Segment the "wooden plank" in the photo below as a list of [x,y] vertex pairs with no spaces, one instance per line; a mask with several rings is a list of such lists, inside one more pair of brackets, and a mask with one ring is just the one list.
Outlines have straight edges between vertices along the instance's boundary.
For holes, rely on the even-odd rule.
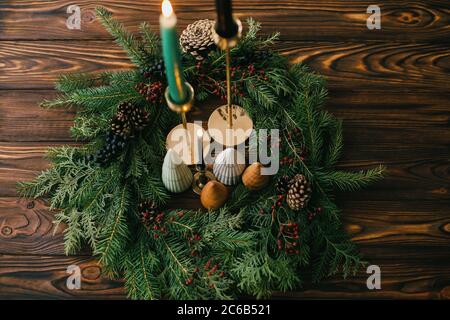
[[[447,145],[450,141],[450,132],[446,129],[450,120],[450,111],[448,107],[450,95],[447,91],[438,94],[434,91],[416,91],[412,89],[396,90],[385,90],[376,87],[367,89],[330,88],[330,96],[325,107],[344,121],[344,131],[346,145],[391,145],[397,148],[405,144],[411,144],[424,146],[433,145]],[[0,141],[7,142],[62,142],[67,143],[73,141],[70,135],[69,128],[72,124],[74,110],[62,109],[45,110],[39,107],[39,103],[45,99],[50,99],[57,94],[52,90],[0,90],[0,122]],[[192,120],[200,120],[207,121],[209,115],[219,102],[214,100],[198,106],[188,115]]]
[[[84,257],[29,256],[0,255],[0,298],[15,299],[13,298],[30,299],[117,299],[125,297],[121,282],[108,279],[100,274],[102,269],[92,258]],[[275,293],[274,297],[291,299],[308,298],[357,298],[414,299],[449,298],[450,286],[450,270],[446,256],[434,256],[434,266],[426,259],[419,260],[413,265],[408,261],[377,261],[382,273],[382,289],[371,291],[366,288],[366,280],[368,275],[361,271],[358,276],[345,279],[334,277],[324,281],[317,285],[306,284],[303,289],[287,293]],[[82,277],[81,290],[70,290],[66,288],[67,275],[66,270],[69,265],[78,265],[81,269]]]
[[29,42],[15,41],[6,41],[1,42],[0,53],[0,58],[2,61],[2,72],[0,75],[0,89],[52,89],[55,81],[60,74],[71,72],[90,72],[110,70],[125,69],[131,67],[129,60],[125,56],[124,52],[111,41],[92,42],[74,41],[33,41]]
[[[380,90],[384,88],[409,89],[423,89],[448,91],[450,84],[447,80],[450,61],[450,45],[434,44],[368,43],[343,42],[335,43],[311,42],[283,42],[278,44],[278,48],[294,62],[305,62],[315,70],[328,78],[330,89],[341,88],[353,89],[357,87],[361,90],[375,87]],[[0,50],[0,57],[4,66],[0,78],[0,89],[51,89],[58,75],[69,72],[87,72],[122,69],[132,67],[123,51],[109,40],[84,42],[80,41],[3,41]]]
[[[282,40],[338,41],[351,39],[356,41],[368,40],[425,41],[448,42],[450,33],[447,27],[449,20],[449,10],[447,1],[418,1],[412,2],[401,0],[395,2],[384,0],[376,3],[381,9],[381,30],[367,30],[366,21],[370,14],[366,13],[368,6],[374,4],[369,0],[339,0],[318,2],[311,0],[293,0],[286,2],[270,0],[234,1],[235,12],[243,20],[250,16],[263,23],[263,33],[282,31]],[[131,30],[135,31],[140,22],[147,21],[157,28],[160,11],[160,2],[143,0],[133,1],[118,0],[98,1],[79,0],[75,3],[67,0],[48,1],[16,0],[0,4],[0,39],[16,40],[21,39],[103,39],[109,36],[95,19],[94,8],[98,5],[103,5]],[[197,0],[181,1],[173,1],[178,17],[180,31],[196,19],[215,18],[214,3]],[[67,6],[77,4],[81,9],[81,30],[69,30],[66,26]]]
[[[418,263],[411,266],[411,262],[385,262],[381,260],[375,262],[381,267],[381,290],[368,290],[366,282],[369,275],[362,272],[355,277],[350,277],[345,280],[337,277],[324,281],[317,285],[306,284],[302,291],[298,291],[285,293],[278,293],[277,296],[286,299],[392,299],[450,299],[450,274],[447,256],[444,256],[439,259],[432,257],[437,265],[433,266],[426,266],[426,262]],[[444,262],[443,266],[440,262]]]
[[[445,253],[450,243],[450,216],[448,212],[449,200],[437,203],[423,200],[406,202],[401,200],[391,201],[365,201],[361,199],[357,201],[340,199],[340,203],[345,229],[355,242],[361,245],[362,251],[367,258],[371,260],[381,257],[385,259],[397,259],[399,253],[413,249],[406,258],[412,260],[422,257],[425,252],[436,254]],[[42,200],[30,200],[7,197],[0,199],[0,254],[31,255],[64,255],[63,240],[63,225],[55,230],[53,215]],[[195,208],[199,207],[197,197],[191,195],[184,196],[171,203],[170,207],[177,208],[189,206]],[[83,250],[82,254],[89,254],[89,251]]]
[[[346,156],[340,163],[339,168],[356,171],[373,167],[379,164],[384,164],[388,169],[386,178],[372,186],[356,193],[356,197],[364,200],[391,200],[417,198],[417,199],[440,200],[449,199],[448,171],[450,166],[450,161],[448,157],[448,147],[436,147],[420,148],[416,147],[404,148],[392,152],[390,147],[383,148],[367,145],[346,147]],[[47,148],[46,144],[33,143],[16,145],[6,144],[0,144],[0,196],[16,196],[16,181],[26,181],[31,180],[42,170],[48,167],[48,163],[43,157]],[[177,197],[180,204],[194,195],[189,194]],[[344,199],[348,197],[355,197],[355,193],[344,193],[338,195]],[[366,149],[368,155],[362,156]]]
[[20,254],[37,255],[64,255],[63,234],[63,225],[55,229],[54,220],[54,213],[49,211],[48,208],[43,201],[36,201],[13,198],[0,198],[0,254]]
[[53,141],[64,142],[70,142],[74,140],[71,138],[69,128],[73,125],[74,110],[64,109],[44,109],[39,107],[40,102],[46,99],[50,99],[56,97],[57,93],[53,91],[38,90],[34,91],[12,90],[5,91],[0,89],[0,141],[16,142],[25,141],[44,141],[49,142]]
[[[25,255],[8,255],[0,254],[0,298],[5,299],[114,299],[125,298],[123,286],[123,282],[112,280],[101,274],[101,268],[95,260],[89,257],[80,256],[64,257]],[[66,283],[69,274],[65,273],[70,265],[76,265],[80,267],[81,271],[81,290],[71,290],[67,288]]]

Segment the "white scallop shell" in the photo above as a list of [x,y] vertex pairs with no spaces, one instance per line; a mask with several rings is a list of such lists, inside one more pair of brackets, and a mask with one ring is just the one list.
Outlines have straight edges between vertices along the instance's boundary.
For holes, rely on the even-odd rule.
[[213,168],[213,172],[217,179],[221,182],[226,185],[234,185],[238,183],[240,179],[240,176],[246,167],[245,162],[245,157],[239,152],[232,148],[228,148],[218,154],[215,160]]
[[162,181],[165,187],[171,192],[176,193],[180,193],[188,189],[191,185],[193,179],[193,175],[188,167],[182,160],[176,152],[171,149],[169,149],[164,159],[162,170]]

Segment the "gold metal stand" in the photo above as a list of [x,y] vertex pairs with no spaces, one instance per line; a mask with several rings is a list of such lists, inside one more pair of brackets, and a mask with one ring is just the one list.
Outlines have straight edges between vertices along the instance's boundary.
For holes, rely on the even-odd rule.
[[246,141],[249,137],[253,128],[253,122],[247,113],[242,107],[232,104],[231,91],[231,64],[230,49],[236,46],[242,34],[242,24],[239,19],[235,19],[238,26],[238,32],[234,37],[228,38],[223,38],[214,31],[214,38],[216,43],[219,48],[225,51],[226,65],[227,100],[227,105],[217,108],[211,115],[208,121],[208,129],[212,138],[219,143],[227,147],[230,147],[238,145]]
[[204,186],[210,181],[214,181],[217,179],[216,178],[212,172],[207,170],[206,166],[200,167],[202,168],[197,167],[197,173],[195,173],[192,184],[192,188],[195,193],[199,195],[200,195]]
[[210,137],[208,133],[200,126],[196,124],[187,122],[186,117],[186,113],[192,109],[194,100],[194,89],[188,82],[187,84],[189,97],[186,103],[179,104],[175,103],[171,100],[168,87],[165,92],[165,98],[170,109],[181,114],[182,123],[171,130],[167,136],[166,141],[166,148],[174,150],[180,157],[186,165],[194,165],[200,161],[195,150],[195,140],[198,130],[203,130],[203,145],[209,145]]

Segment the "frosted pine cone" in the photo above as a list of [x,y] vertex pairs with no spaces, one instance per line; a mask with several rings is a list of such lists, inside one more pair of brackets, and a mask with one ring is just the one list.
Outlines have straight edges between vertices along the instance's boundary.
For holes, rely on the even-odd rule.
[[187,26],[187,27],[182,33],[180,37],[180,44],[183,50],[183,52],[192,54],[197,60],[203,60],[208,54],[215,46],[213,34],[214,21],[207,19],[199,20]]

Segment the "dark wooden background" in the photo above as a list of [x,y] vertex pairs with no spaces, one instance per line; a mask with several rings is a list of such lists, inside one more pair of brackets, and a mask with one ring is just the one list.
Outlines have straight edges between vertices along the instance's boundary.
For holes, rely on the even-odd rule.
[[[252,16],[263,22],[263,33],[281,31],[281,39],[276,46],[294,62],[303,61],[328,78],[330,97],[327,108],[344,121],[345,139],[345,155],[340,164],[342,168],[359,170],[383,163],[388,167],[389,176],[383,181],[361,192],[339,195],[339,203],[343,209],[346,228],[360,247],[366,258],[382,268],[382,290],[367,290],[365,272],[345,280],[335,277],[317,286],[307,285],[303,291],[278,295],[292,298],[450,298],[450,198],[449,194],[450,40],[450,3],[446,0],[377,0],[244,0],[235,0],[236,13],[242,18]],[[154,0],[66,1],[1,0],[0,5],[0,298],[125,298],[121,281],[111,281],[101,275],[101,269],[88,253],[68,257],[64,255],[62,230],[54,230],[52,223],[53,215],[41,201],[30,202],[18,199],[15,188],[17,180],[31,180],[36,173],[49,166],[42,156],[48,146],[74,143],[69,134],[73,113],[65,110],[42,111],[37,105],[42,99],[54,96],[53,82],[59,73],[130,68],[130,63],[95,19],[93,11],[96,5],[104,5],[133,30],[145,19],[157,27],[161,1]],[[192,21],[202,18],[214,18],[213,0],[174,0],[174,6],[178,14],[180,30]],[[82,289],[70,291],[66,287],[66,267],[76,263],[82,267]],[[65,23],[67,18],[66,9],[72,3],[82,8],[82,30],[67,30]],[[370,31],[366,27],[367,7],[373,4],[380,5],[382,12],[382,29]],[[196,204],[196,200],[185,199],[186,203]]]

